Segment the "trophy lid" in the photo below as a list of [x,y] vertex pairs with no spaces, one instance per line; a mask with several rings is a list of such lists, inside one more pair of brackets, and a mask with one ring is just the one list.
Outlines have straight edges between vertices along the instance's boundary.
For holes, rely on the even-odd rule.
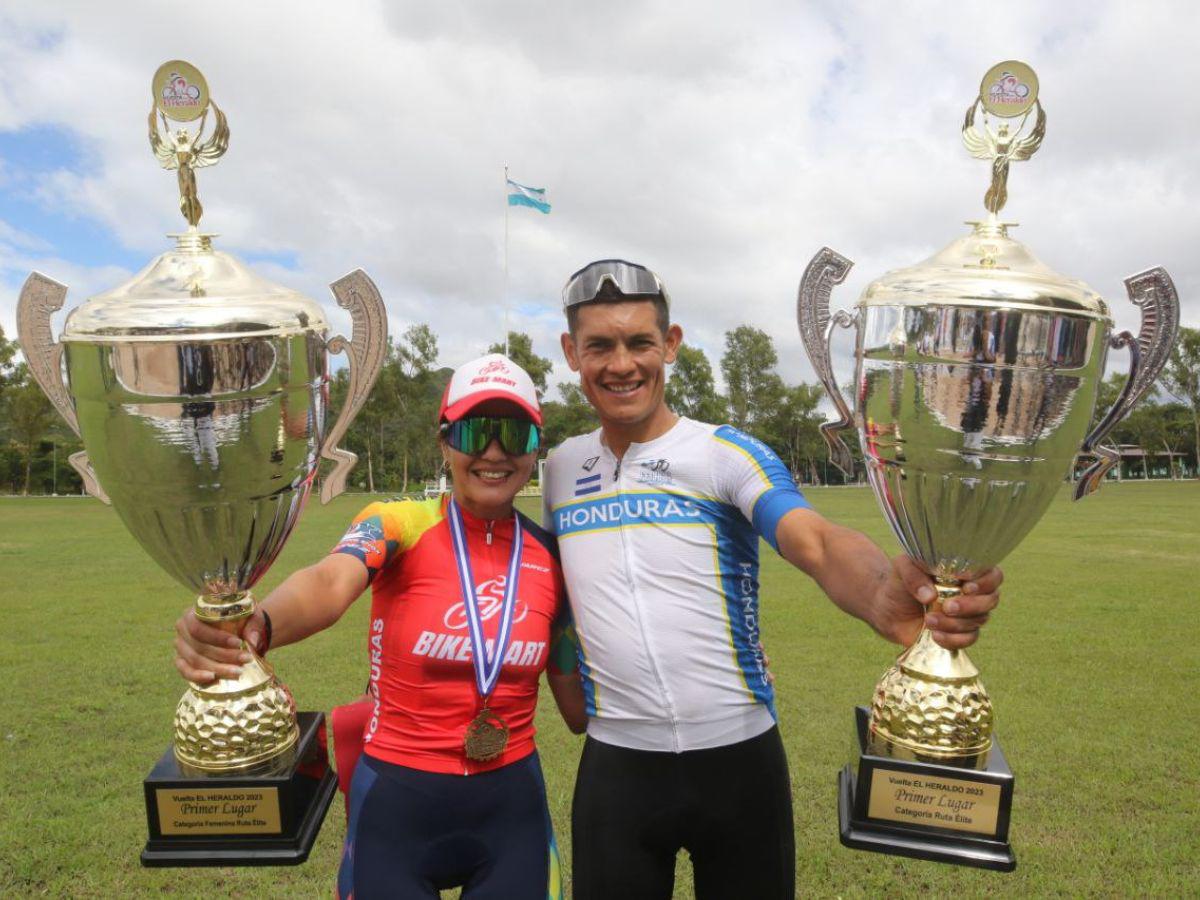
[[[212,339],[291,334],[308,331],[323,332],[327,327],[320,305],[302,294],[259,277],[233,256],[212,249],[212,235],[201,233],[197,225],[203,212],[194,171],[215,164],[228,148],[229,127],[224,113],[211,98],[206,78],[192,65],[179,59],[162,64],[151,80],[153,103],[148,119],[150,147],[163,168],[176,171],[180,196],[180,210],[189,225],[186,232],[176,235],[176,247],[162,254],[126,283],[90,299],[68,316],[61,340],[68,342],[177,340],[181,337]],[[171,122],[188,126],[172,129]]]
[[320,305],[303,294],[260,277],[232,255],[212,249],[210,237],[192,228],[177,237],[177,246],[154,259],[148,266],[124,284],[89,299],[67,317],[61,341],[90,342],[175,340],[181,337],[212,339],[323,332],[328,328]]
[[1060,275],[1036,258],[1024,245],[1008,236],[1011,225],[997,218],[1008,197],[1007,184],[1011,162],[1028,160],[1040,146],[1045,134],[1046,114],[1039,98],[1039,81],[1033,69],[1021,61],[1008,60],[992,66],[982,80],[977,97],[967,109],[961,135],[968,153],[991,163],[991,184],[983,200],[989,216],[982,222],[971,222],[974,232],[956,240],[925,261],[911,267],[891,272],[867,286],[859,302],[859,306],[936,304],[1054,311],[1110,321],[1108,309],[1101,297],[1083,282]]
[[916,265],[890,272],[868,285],[859,302],[859,306],[898,305],[924,306],[929,304],[1000,307],[1016,309],[1056,311],[1097,319],[1110,319],[1107,304],[1095,291],[1082,282],[1059,274],[1035,257],[1025,245],[1008,236],[1009,223],[998,222],[993,215],[986,221],[973,223],[973,233],[957,239],[932,256]]

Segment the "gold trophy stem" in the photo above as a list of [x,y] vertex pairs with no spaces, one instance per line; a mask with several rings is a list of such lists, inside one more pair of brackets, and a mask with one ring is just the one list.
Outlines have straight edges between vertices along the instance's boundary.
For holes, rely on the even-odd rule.
[[[251,661],[243,665],[241,675],[233,679],[222,678],[206,685],[191,683],[176,709],[174,753],[180,763],[191,768],[214,773],[231,773],[273,762],[291,750],[299,736],[294,701],[288,689],[279,682],[271,665],[243,642],[242,648],[252,654]],[[196,600],[195,613],[200,620],[239,637],[256,605],[252,596],[247,592],[225,597],[200,595]]]
[[249,591],[231,596],[219,597],[200,595],[195,600],[196,617],[209,624],[235,635],[240,635],[246,620],[253,614],[256,604]]
[[[978,670],[963,650],[949,650],[937,644],[928,628],[923,628],[915,642],[899,656],[877,685],[872,705],[870,729],[872,746],[878,755],[954,764],[970,768],[982,768],[986,763],[993,727],[992,707]],[[961,580],[938,577],[936,581],[938,597],[930,606],[930,612],[938,613],[946,601],[961,594]]]

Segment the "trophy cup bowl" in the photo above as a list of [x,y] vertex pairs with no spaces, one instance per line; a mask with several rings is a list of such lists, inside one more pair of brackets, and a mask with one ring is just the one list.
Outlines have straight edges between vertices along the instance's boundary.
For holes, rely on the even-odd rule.
[[[94,472],[122,521],[148,554],[180,583],[197,594],[197,616],[234,633],[253,609],[252,587],[269,568],[293,530],[313,484],[327,432],[328,376],[326,320],[317,303],[254,275],[236,260],[185,234],[178,248],[161,256],[127,285],[96,297],[69,315],[61,340],[79,431]],[[240,677],[188,688],[176,711],[174,753],[184,765],[215,772],[237,772],[283,754],[298,738],[294,701],[266,661],[255,655]],[[112,323],[117,314],[137,323],[136,333]],[[179,328],[181,305],[186,307],[190,323]],[[156,286],[151,297],[138,293],[148,284]],[[206,285],[204,296],[193,296],[194,285]]]
[[[959,593],[962,582],[998,564],[1036,525],[1070,472],[1089,428],[1113,327],[1104,301],[1079,282],[1059,278],[1008,235],[1003,223],[986,222],[921,265],[886,275],[866,288],[855,315],[834,320],[855,327],[855,411],[840,397],[826,341],[829,290],[849,272],[850,262],[827,247],[812,260],[802,282],[800,322],[811,359],[821,361],[823,385],[846,420],[822,427],[838,465],[854,469],[838,432],[852,422],[857,426],[867,477],[887,521],[905,552],[936,579],[939,605]],[[881,681],[872,704],[871,731],[893,755],[985,765],[991,737],[992,707],[965,652],[940,650],[926,630]],[[1166,358],[1177,315],[1174,288],[1162,269],[1129,278],[1130,297],[1145,309],[1145,351],[1136,355],[1124,404],[1126,412],[1153,381]],[[902,676],[906,669],[932,676],[925,689]],[[981,274],[969,266],[982,258],[1000,275]],[[1091,471],[1082,482],[1085,493],[1100,479]],[[1013,289],[1000,292],[1005,278]]]
[[[156,104],[150,115],[151,143],[164,166],[180,169],[181,209],[190,225],[173,246],[125,284],[93,297],[69,314],[60,341],[53,340],[49,317],[64,304],[67,288],[36,272],[28,278],[18,302],[18,339],[35,378],[86,448],[71,458],[90,492],[111,504],[132,535],[163,569],[196,595],[195,614],[202,620],[238,636],[256,606],[251,590],[276,558],[297,522],[324,458],[335,463],[320,489],[323,503],[340,493],[355,456],[336,447],[377,378],[386,350],[386,315],[380,294],[365,273],[357,270],[330,286],[353,320],[353,338],[332,337],[319,303],[257,275],[232,256],[216,250],[197,226],[201,211],[192,169],[216,161],[229,142],[224,114],[209,101],[203,76],[181,60],[163,65],[154,79]],[[200,865],[304,861],[336,787],[319,733],[325,727],[320,713],[301,713],[269,664],[243,643],[252,656],[239,677],[189,685],[175,712],[173,743],[145,783],[150,838],[141,860],[148,865]],[[329,353],[349,355],[349,392],[334,426],[329,428]],[[176,120],[201,122],[194,132],[157,133],[156,110]],[[215,115],[214,133],[201,140],[208,111]]]
[[[1075,499],[1093,491],[1117,456],[1099,443],[1150,388],[1168,357],[1178,323],[1178,297],[1166,271],[1154,268],[1125,280],[1130,298],[1142,311],[1141,333],[1115,335],[1106,303],[1084,283],[1058,275],[1008,234],[1010,225],[999,220],[1010,160],[1028,158],[1041,142],[1046,118],[1036,100],[1037,78],[1022,64],[1011,61],[992,68],[980,93],[986,99],[998,73],[1017,72],[1032,91],[1021,96],[1022,108],[996,115],[1038,115],[1026,138],[1004,126],[985,141],[974,129],[975,105],[968,110],[963,139],[973,153],[993,159],[993,183],[985,199],[990,215],[923,263],[887,274],[868,285],[853,312],[829,313],[830,294],[853,264],[827,247],[812,258],[799,285],[798,322],[805,349],[841,420],[821,426],[835,465],[852,475],[855,461],[839,433],[855,427],[869,484],[904,552],[934,578],[937,594],[931,612],[959,594],[963,583],[998,564],[1038,522],[1072,471],[1078,453],[1097,457],[1077,481]],[[856,719],[858,765],[842,771],[840,801],[842,839],[848,846],[1006,870],[1016,863],[1006,839],[1013,777],[993,737],[993,709],[976,669],[964,651],[942,649],[925,628],[877,684],[869,712],[860,707]],[[1109,348],[1130,348],[1130,374],[1116,404],[1088,434]],[[830,342],[837,326],[855,330],[853,409],[842,396],[833,368]]]

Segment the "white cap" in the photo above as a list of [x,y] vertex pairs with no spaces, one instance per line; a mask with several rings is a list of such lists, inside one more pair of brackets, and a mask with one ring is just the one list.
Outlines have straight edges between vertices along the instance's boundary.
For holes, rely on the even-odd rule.
[[488,399],[505,399],[514,402],[527,412],[534,423],[541,426],[542,418],[536,390],[531,378],[522,368],[502,354],[488,354],[465,364],[456,369],[445,391],[439,412],[439,420],[452,422],[464,417],[478,404]]

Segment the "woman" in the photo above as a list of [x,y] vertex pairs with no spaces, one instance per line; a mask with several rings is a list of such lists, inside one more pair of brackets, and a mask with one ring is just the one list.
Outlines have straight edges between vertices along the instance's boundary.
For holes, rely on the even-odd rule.
[[[465,896],[532,897],[559,896],[557,857],[533,735],[538,676],[544,669],[563,717],[574,732],[584,731],[586,716],[573,645],[565,632],[566,608],[562,577],[552,538],[513,507],[513,499],[531,475],[540,439],[541,412],[530,376],[503,356],[493,353],[458,368],[449,383],[439,413],[441,449],[454,483],[451,496],[428,500],[373,503],[363,510],[328,557],[288,578],[264,600],[244,632],[253,647],[296,642],[335,623],[368,584],[372,586],[370,640],[372,713],[351,787],[347,837],[337,886],[341,898],[438,896],[438,890],[463,884]],[[226,646],[228,635],[204,625],[189,612],[178,623],[176,666],[187,679],[202,682],[235,675],[240,652]]]

